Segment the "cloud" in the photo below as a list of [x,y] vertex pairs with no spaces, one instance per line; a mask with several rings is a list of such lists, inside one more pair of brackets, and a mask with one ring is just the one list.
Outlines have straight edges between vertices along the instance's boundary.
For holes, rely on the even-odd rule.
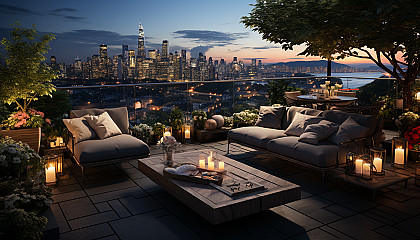
[[191,48],[190,53],[191,51],[191,57],[193,57],[198,58],[200,52],[201,53],[205,54],[209,49],[213,48],[213,46],[208,45],[210,46],[198,46]]
[[72,8],[61,8],[57,9],[51,11],[53,12],[78,12],[79,10]]
[[233,44],[233,42],[239,39],[247,37],[250,34],[246,32],[242,33],[230,33],[217,31],[207,30],[180,30],[175,32],[174,31],[175,37],[175,38],[179,38],[192,39],[192,41],[199,43],[203,43],[209,45],[216,46],[224,46],[229,44]]
[[79,10],[72,8],[60,8],[58,9],[57,9],[49,11],[49,15],[55,16],[62,17],[68,20],[73,21],[80,21],[82,22],[87,18],[75,16],[66,14],[64,13],[71,13],[78,12]]
[[259,60],[268,59],[264,57],[253,57],[251,58],[240,58],[243,60],[250,60],[255,59]]
[[0,4],[0,12],[8,14],[17,14],[34,15],[43,15],[41,14],[28,9],[14,6],[5,4]]
[[272,49],[281,48],[281,46],[269,45],[265,46],[253,46],[255,47],[247,46],[241,48],[243,49],[250,49],[261,50]]

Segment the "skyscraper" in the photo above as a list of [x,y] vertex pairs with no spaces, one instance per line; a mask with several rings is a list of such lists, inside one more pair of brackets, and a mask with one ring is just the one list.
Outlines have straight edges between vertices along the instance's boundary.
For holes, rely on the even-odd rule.
[[144,34],[143,26],[140,23],[139,25],[139,29],[138,46],[138,58],[141,58],[139,59],[144,60],[146,57],[144,42],[145,41]]
[[168,58],[168,40],[163,40],[162,45],[162,53],[161,57],[164,58]]
[[100,58],[99,63],[99,73],[101,78],[107,78],[108,76],[108,62],[107,49],[107,45],[103,44],[100,45],[99,58]]
[[122,45],[122,57],[125,58],[127,54],[128,50],[128,45]]

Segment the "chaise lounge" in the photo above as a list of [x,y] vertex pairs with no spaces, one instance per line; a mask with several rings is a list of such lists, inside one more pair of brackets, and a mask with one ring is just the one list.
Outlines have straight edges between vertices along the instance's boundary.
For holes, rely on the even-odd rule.
[[148,145],[142,141],[130,135],[127,107],[121,107],[119,108],[95,109],[72,110],[70,113],[70,119],[63,119],[69,133],[67,144],[73,158],[82,170],[83,182],[84,180],[84,169],[87,167],[103,165],[121,162],[150,156],[150,150]]
[[374,146],[382,137],[382,131],[374,116],[349,113],[333,110],[322,111],[303,107],[293,107],[261,107],[258,120],[255,126],[245,127],[233,129],[228,132],[228,154],[230,143],[237,143],[264,152],[268,152],[274,154],[280,158],[294,163],[318,170],[322,172],[322,181],[325,182],[325,172],[329,170],[337,167],[345,163],[345,156],[348,151],[354,151],[356,146],[369,147]]

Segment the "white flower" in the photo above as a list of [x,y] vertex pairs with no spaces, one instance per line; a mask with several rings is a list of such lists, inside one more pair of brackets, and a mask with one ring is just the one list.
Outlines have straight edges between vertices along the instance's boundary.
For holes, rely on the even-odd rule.
[[13,154],[15,154],[17,152],[15,148],[11,147],[9,147],[9,152]]
[[21,159],[18,157],[14,157],[12,161],[12,163],[21,163]]

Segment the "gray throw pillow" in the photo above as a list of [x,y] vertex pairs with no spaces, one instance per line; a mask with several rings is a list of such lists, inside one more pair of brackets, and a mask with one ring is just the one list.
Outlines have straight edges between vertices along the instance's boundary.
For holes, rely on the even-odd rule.
[[79,117],[81,118],[63,119],[64,123],[69,131],[70,131],[74,138],[74,144],[86,140],[97,138],[97,135],[94,130],[90,127],[88,123],[84,117]]
[[104,139],[112,136],[122,134],[122,132],[111,118],[107,112],[105,112],[97,116],[87,116],[85,117],[90,126],[93,128],[100,139]]
[[268,128],[281,129],[281,122],[283,115],[285,111],[285,107],[277,107],[261,106],[260,108],[259,115],[258,119],[255,125],[257,126],[264,127]]
[[323,119],[319,117],[307,115],[302,114],[298,112],[297,111],[291,123],[287,129],[285,130],[285,134],[289,135],[300,136],[304,131],[308,125],[315,124],[319,123]]
[[316,145],[320,142],[325,140],[329,137],[339,129],[339,125],[332,122],[326,120],[322,120],[317,124],[308,125],[298,140],[299,141],[308,143]]
[[334,144],[338,145],[342,142],[359,138],[366,136],[366,134],[369,130],[369,129],[359,124],[354,120],[350,117],[348,117],[339,127],[338,131],[334,134],[328,139],[329,141],[334,143]]

